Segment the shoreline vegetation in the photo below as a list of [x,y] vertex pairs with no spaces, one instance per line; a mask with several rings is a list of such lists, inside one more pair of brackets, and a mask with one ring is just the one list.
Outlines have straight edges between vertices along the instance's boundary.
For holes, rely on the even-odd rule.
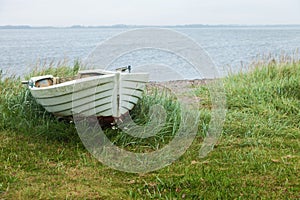
[[[226,93],[227,109],[227,115],[222,134],[214,150],[203,159],[198,157],[204,136],[207,132],[210,120],[210,109],[211,105],[208,87],[209,81],[180,81],[168,82],[169,87],[173,86],[182,91],[182,95],[196,97],[200,100],[199,111],[200,115],[198,131],[195,140],[185,154],[172,164],[164,168],[154,172],[143,174],[134,174],[116,171],[98,162],[83,146],[77,133],[74,124],[66,122],[60,122],[35,102],[27,88],[21,85],[21,79],[15,76],[0,78],[0,199],[108,199],[296,199],[300,198],[300,185],[299,181],[300,167],[300,60],[287,58],[279,61],[271,60],[254,64],[247,73],[239,73],[230,75],[222,79]],[[174,97],[159,90],[148,91],[130,114],[137,124],[146,124],[149,119],[147,115],[150,107],[157,104],[162,105],[167,111],[167,122],[159,134],[146,140],[130,137],[118,129],[106,129],[105,134],[116,145],[134,152],[148,152],[157,150],[168,143],[173,138],[180,123],[181,113],[180,107]],[[44,74],[52,74],[56,76],[73,76],[78,70],[81,64],[76,61],[73,67],[62,66],[37,69],[26,77]]]
[[114,25],[98,25],[90,26],[76,25],[60,27],[52,26],[41,26],[19,25],[8,25],[0,26],[0,29],[53,29],[68,28],[72,29],[85,28],[133,28],[243,28],[247,27],[249,28],[253,27],[262,28],[276,28],[280,27],[285,28],[293,27],[298,28],[300,27],[300,24],[276,24],[270,25],[272,24],[259,25],[251,24],[253,25],[235,24],[195,24],[173,25],[134,25],[120,24],[116,24]]

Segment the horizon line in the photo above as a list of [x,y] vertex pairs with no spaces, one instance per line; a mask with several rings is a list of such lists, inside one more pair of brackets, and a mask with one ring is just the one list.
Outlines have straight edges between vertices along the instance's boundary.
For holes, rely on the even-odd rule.
[[147,28],[154,27],[175,27],[173,28],[180,27],[189,27],[191,28],[196,27],[194,28],[201,27],[279,27],[296,26],[300,26],[300,24],[188,24],[168,25],[135,25],[123,24],[103,25],[82,25],[78,24],[62,26],[48,25],[32,25],[24,24],[12,25],[8,24],[6,25],[0,25],[0,28],[124,28],[149,27]]

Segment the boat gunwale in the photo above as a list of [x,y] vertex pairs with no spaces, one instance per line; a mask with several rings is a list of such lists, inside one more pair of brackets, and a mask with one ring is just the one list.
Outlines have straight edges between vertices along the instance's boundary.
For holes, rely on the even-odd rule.
[[108,74],[106,75],[96,76],[86,77],[69,81],[68,81],[61,83],[52,85],[45,87],[33,87],[29,89],[35,91],[40,91],[45,90],[58,88],[65,87],[77,84],[79,84],[90,81],[106,78],[114,77],[116,75],[114,74]]

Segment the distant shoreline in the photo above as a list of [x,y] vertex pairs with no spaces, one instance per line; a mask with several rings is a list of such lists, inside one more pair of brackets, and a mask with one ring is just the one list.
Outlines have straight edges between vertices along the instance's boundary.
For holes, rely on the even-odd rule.
[[20,25],[8,25],[0,26],[0,29],[79,29],[100,28],[130,28],[128,29],[135,28],[297,28],[295,27],[300,28],[300,24],[289,24],[283,25],[285,24],[271,25],[229,25],[231,24],[225,25],[215,25],[197,24],[177,25],[162,25],[160,26],[156,25],[150,26],[152,25],[134,25],[116,24],[118,25],[102,26],[87,26],[77,25],[61,27],[51,26],[40,26]]

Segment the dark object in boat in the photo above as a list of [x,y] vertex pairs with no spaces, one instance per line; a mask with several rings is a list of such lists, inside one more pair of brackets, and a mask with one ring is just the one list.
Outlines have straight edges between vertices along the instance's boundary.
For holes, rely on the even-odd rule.
[[130,65],[126,67],[117,68],[116,71],[118,71],[125,72],[127,69],[130,74],[131,72],[131,66]]

